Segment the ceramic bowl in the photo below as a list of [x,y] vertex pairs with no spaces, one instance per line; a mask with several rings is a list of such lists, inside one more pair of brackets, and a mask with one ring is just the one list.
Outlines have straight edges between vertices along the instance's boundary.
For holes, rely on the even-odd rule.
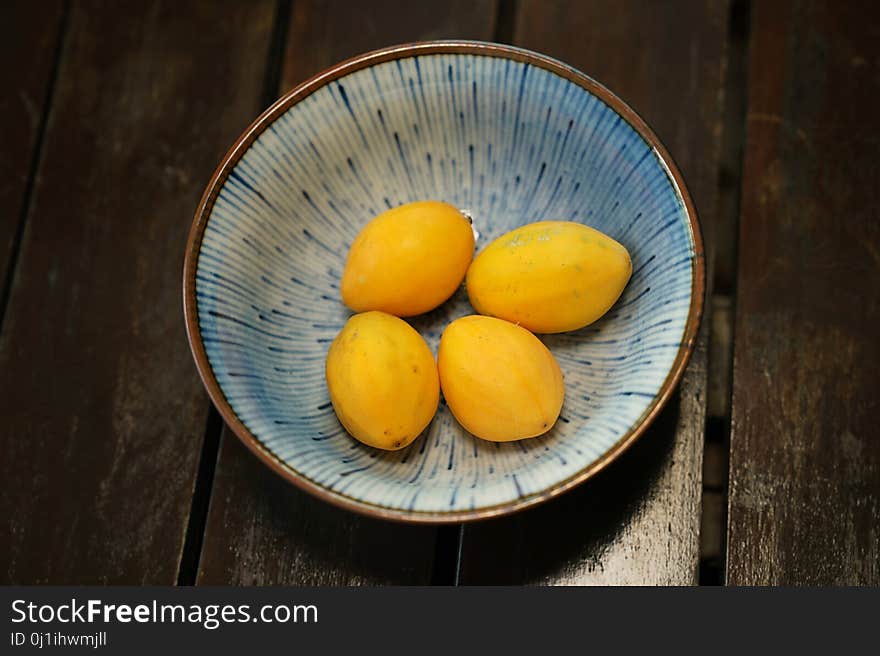
[[[609,463],[640,436],[672,393],[691,351],[702,310],[704,281],[701,240],[695,211],[678,169],[651,130],[627,105],[594,80],[556,60],[526,50],[478,42],[427,42],[383,49],[342,63],[305,82],[275,103],[235,143],[210,181],[196,214],[187,249],[184,280],[185,316],[192,350],[206,388],[227,424],[260,459],[292,483],[331,503],[375,516],[414,522],[457,522],[499,515],[534,505],[575,486]],[[572,220],[594,226],[628,247],[635,271],[620,300],[604,318],[581,331],[544,337],[563,369],[566,391],[562,414],[553,430],[540,438],[504,444],[485,442],[463,431],[444,404],[424,434],[403,451],[383,452],[361,445],[344,432],[331,407],[323,373],[327,348],[350,314],[340,301],[339,283],[349,245],[368,220],[385,209],[422,198],[443,200],[470,211],[478,235],[477,248],[516,226],[539,219]],[[473,312],[462,289],[439,309],[411,321],[436,352],[439,336],[448,321]]]

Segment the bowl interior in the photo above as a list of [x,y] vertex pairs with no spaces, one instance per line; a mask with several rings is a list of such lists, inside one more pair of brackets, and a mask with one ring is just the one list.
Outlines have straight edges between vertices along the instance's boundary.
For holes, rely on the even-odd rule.
[[[339,499],[403,515],[445,516],[514,505],[525,498],[542,495],[594,465],[641,421],[664,384],[682,346],[693,291],[695,239],[683,200],[659,153],[593,87],[592,91],[543,66],[479,52],[441,52],[406,53],[329,79],[278,115],[247,148],[221,184],[205,226],[195,271],[198,330],[214,377],[237,418],[282,467]],[[362,445],[346,435],[331,409],[323,371],[327,347],[351,313],[341,304],[338,286],[349,244],[368,219],[389,207],[421,199],[440,199],[470,211],[474,219],[478,249],[499,235],[526,222],[543,219],[579,221],[598,228],[629,248],[634,274],[621,299],[601,321],[578,332],[543,337],[563,368],[567,392],[561,418],[551,432],[541,438],[506,444],[484,442],[462,431],[444,404],[426,432],[403,452],[381,452]],[[446,322],[472,312],[463,290],[439,309],[411,321],[435,351]]]

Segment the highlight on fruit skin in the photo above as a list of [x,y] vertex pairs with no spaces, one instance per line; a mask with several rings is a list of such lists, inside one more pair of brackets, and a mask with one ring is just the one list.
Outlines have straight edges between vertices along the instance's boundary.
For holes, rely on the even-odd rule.
[[342,302],[356,312],[377,310],[403,317],[417,315],[432,310],[448,299],[461,284],[474,255],[474,236],[469,218],[449,203],[437,201],[422,201],[405,204],[379,214],[364,227],[354,240],[349,251],[341,283]]
[[326,358],[326,379],[332,405],[341,423],[352,436],[367,445],[386,450],[401,450],[415,440],[430,423],[436,412],[439,402],[439,377],[433,353],[419,333],[403,320],[383,312],[372,311],[352,316],[331,344]]
[[560,414],[564,399],[564,385],[561,369],[548,348],[528,330],[504,320],[485,316],[473,315],[457,319],[447,326],[441,338],[438,359],[441,387],[448,406],[455,417],[466,430],[482,439],[500,442],[536,437],[550,430]]
[[478,313],[508,320],[537,333],[555,333],[575,330],[591,324],[605,314],[619,298],[632,274],[632,263],[626,248],[602,232],[579,223],[558,221],[541,221],[522,226],[494,240],[477,255],[467,272],[466,285],[471,303]]

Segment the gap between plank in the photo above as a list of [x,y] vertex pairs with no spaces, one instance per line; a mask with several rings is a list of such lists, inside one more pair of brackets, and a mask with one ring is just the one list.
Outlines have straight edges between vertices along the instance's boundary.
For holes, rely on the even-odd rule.
[[222,419],[214,406],[210,404],[192,499],[191,507],[178,569],[177,586],[191,586],[195,584],[198,575],[204,532],[206,525],[223,427]]
[[745,138],[748,85],[747,77],[751,0],[733,0],[729,12],[727,72],[724,85],[723,128],[717,222],[715,233],[716,252],[710,315],[711,321],[709,342],[707,410],[705,437],[699,573],[699,585],[724,585],[724,565],[726,556],[732,383],[733,333],[736,291],[736,265],[738,254],[739,211]]
[[46,93],[38,126],[37,133],[24,191],[19,215],[11,246],[9,261],[0,290],[0,333],[1,335],[14,280],[27,221],[30,213],[32,197],[36,183],[37,173],[42,163],[46,130],[53,103],[56,84],[67,37],[70,8],[69,2],[64,2],[58,32],[53,52]]
[[[179,564],[177,580],[178,587],[195,585],[198,575],[204,536],[209,512],[214,480],[224,424],[214,405],[209,403],[209,409],[193,494],[192,502]],[[261,92],[259,111],[263,111],[276,100],[279,90],[291,10],[291,0],[279,0],[276,5],[269,45],[265,75]]]
[[282,77],[285,51],[289,29],[292,4],[291,0],[278,0],[275,13],[265,76],[262,94],[262,109],[268,108],[278,97],[281,91],[280,84]]
[[494,37],[495,41],[501,43],[512,44],[515,38],[516,32],[516,21],[518,6],[518,0],[499,0],[498,5]]
[[459,584],[459,576],[463,531],[463,524],[448,526],[440,526],[437,530],[437,536],[435,544],[435,554],[430,583],[435,586],[454,586]]

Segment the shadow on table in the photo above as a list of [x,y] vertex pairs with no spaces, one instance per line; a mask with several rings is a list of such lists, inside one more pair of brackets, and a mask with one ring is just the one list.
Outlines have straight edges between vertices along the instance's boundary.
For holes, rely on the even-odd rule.
[[[452,582],[458,539],[456,527],[411,526],[364,517],[318,501],[281,479],[253,457],[228,429],[224,430],[199,568],[199,584],[280,585],[428,584],[437,581],[437,568],[450,573],[442,582]],[[626,532],[639,530],[636,520],[651,499],[661,491],[660,478],[672,459],[679,403],[677,394],[658,417],[654,425],[621,457],[585,484],[539,507],[508,517],[464,526],[460,582],[466,584],[573,583],[590,579],[583,573],[600,570]]]
[[[601,576],[604,565],[633,556],[620,546],[625,534],[640,530],[639,518],[648,504],[662,489],[661,476],[670,467],[673,456],[675,431],[679,413],[679,397],[676,393],[644,435],[615,461],[582,485],[542,505],[515,515],[466,526],[464,532],[460,580],[461,584],[584,583],[591,581],[615,582],[614,576]],[[627,538],[627,545],[638,544],[638,539]],[[666,532],[654,530],[652,536]],[[652,521],[666,521],[664,517]]]

